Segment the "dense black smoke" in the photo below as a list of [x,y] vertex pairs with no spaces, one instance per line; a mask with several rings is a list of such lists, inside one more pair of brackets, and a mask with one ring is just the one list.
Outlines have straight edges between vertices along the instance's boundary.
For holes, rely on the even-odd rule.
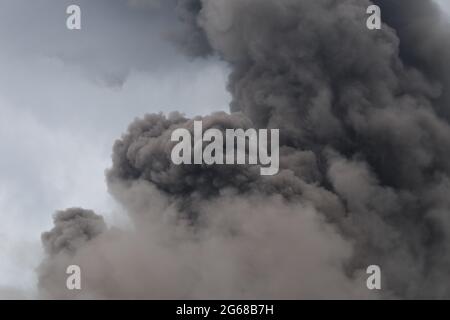
[[401,40],[400,45],[400,53],[402,60],[405,64],[413,66],[420,69],[431,81],[437,81],[442,85],[441,94],[434,103],[435,108],[441,116],[450,119],[450,112],[448,106],[450,102],[450,93],[448,89],[450,85],[450,66],[447,59],[450,55],[450,25],[447,18],[443,19],[442,14],[438,7],[430,1],[414,0],[407,3],[403,1],[377,0],[373,2],[384,8],[383,18],[389,25],[393,27]]
[[[87,243],[73,261],[87,261],[98,249],[106,254],[102,259],[85,263],[90,281],[86,296],[101,297],[146,297],[289,298],[370,297],[365,285],[364,270],[371,264],[380,265],[383,277],[382,297],[419,298],[450,298],[450,292],[450,238],[450,127],[448,121],[449,72],[444,58],[449,54],[450,40],[439,19],[439,12],[431,1],[377,1],[386,20],[381,30],[371,31],[366,28],[368,0],[197,0],[178,3],[192,36],[187,45],[200,56],[213,52],[230,64],[229,90],[232,95],[231,114],[218,113],[201,118],[205,128],[280,128],[280,173],[272,177],[262,177],[255,166],[174,166],[170,159],[172,130],[181,127],[192,129],[193,121],[180,115],[149,115],[135,121],[114,147],[112,168],[106,173],[109,189],[135,222],[135,231],[116,238],[105,232],[95,244]],[[98,274],[103,259],[115,266],[113,272],[107,269]],[[425,49],[413,39],[427,39],[432,49]],[[57,286],[55,279],[48,277],[42,281],[47,286]],[[58,227],[44,238],[58,238]],[[127,249],[123,256],[114,251],[113,246]],[[148,279],[143,282],[131,278],[139,274]],[[113,292],[104,282],[117,284]],[[123,273],[127,266],[134,271],[129,274]],[[159,295],[149,288],[159,288]],[[49,260],[53,268],[60,265]],[[429,15],[425,20],[418,12]]]

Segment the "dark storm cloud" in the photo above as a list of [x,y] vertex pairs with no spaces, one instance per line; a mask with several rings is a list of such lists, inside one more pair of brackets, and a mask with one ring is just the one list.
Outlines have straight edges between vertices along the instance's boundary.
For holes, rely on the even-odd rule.
[[[361,276],[369,264],[380,264],[383,275],[383,296],[406,298],[450,298],[450,255],[447,244],[450,236],[450,202],[446,196],[450,191],[450,127],[442,109],[449,86],[439,65],[446,55],[449,41],[441,32],[432,32],[442,49],[424,53],[410,39],[414,34],[419,38],[428,36],[419,26],[424,21],[410,20],[416,13],[408,7],[415,4],[423,11],[438,15],[431,2],[397,1],[395,6],[378,0],[388,24],[377,32],[366,29],[366,9],[372,2],[357,0],[204,0],[195,4],[187,21],[196,38],[208,39],[210,48],[232,66],[229,89],[233,97],[231,115],[215,114],[202,118],[207,127],[236,127],[279,128],[281,136],[280,173],[273,177],[258,177],[254,167],[174,166],[170,160],[170,132],[177,127],[191,128],[193,121],[176,114],[168,116],[150,115],[131,124],[127,133],[115,143],[112,167],[107,174],[109,188],[133,219],[137,228],[126,242],[103,242],[97,246],[109,248],[115,245],[134,248],[136,254],[108,254],[122,271],[123,261],[141,262],[142,278],[148,275],[157,280],[160,268],[169,267],[170,280],[156,283],[166,297],[207,297],[211,292],[220,297],[300,298],[305,297],[368,297]],[[106,271],[102,276],[120,283],[113,293],[91,274],[92,290],[102,297],[130,296],[147,297],[159,296],[140,288],[123,274],[119,277]],[[81,261],[99,249],[88,244]],[[427,19],[426,26],[437,31],[440,27]],[[89,270],[97,269],[98,260],[87,266]],[[269,283],[273,290],[260,287],[257,283]],[[216,260],[230,262],[222,269]],[[192,285],[188,280],[193,276],[200,281]],[[405,19],[411,27],[401,29]],[[151,246],[152,250],[142,253],[144,246]],[[307,273],[310,281],[302,281]]]

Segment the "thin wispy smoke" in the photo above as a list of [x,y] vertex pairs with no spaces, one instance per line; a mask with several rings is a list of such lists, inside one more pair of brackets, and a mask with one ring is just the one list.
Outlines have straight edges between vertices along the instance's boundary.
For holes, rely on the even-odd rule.
[[[148,115],[134,122],[113,148],[113,166],[106,172],[109,191],[123,206],[135,224],[133,230],[123,231],[112,229],[97,234],[99,219],[94,213],[84,214],[64,215],[64,224],[55,219],[55,228],[44,236],[44,246],[53,248],[40,268],[41,295],[48,297],[137,298],[319,298],[450,298],[450,258],[449,244],[450,228],[450,127],[448,121],[448,67],[444,62],[449,53],[450,41],[432,1],[375,1],[381,8],[386,23],[381,30],[371,31],[366,28],[366,9],[372,2],[364,0],[199,0],[178,2],[177,10],[192,36],[182,44],[190,55],[216,54],[229,63],[231,70],[228,88],[232,95],[231,114],[218,113],[200,118],[205,128],[280,128],[280,173],[271,177],[260,176],[257,166],[174,166],[170,159],[170,132],[179,127],[192,129],[193,120],[176,113],[169,115]],[[64,272],[69,262],[81,265],[85,287],[77,293],[65,289]],[[365,287],[365,268],[372,264],[380,265],[384,290],[374,294]],[[428,39],[429,50],[412,39]],[[427,19],[418,19],[418,12],[429,14]]]

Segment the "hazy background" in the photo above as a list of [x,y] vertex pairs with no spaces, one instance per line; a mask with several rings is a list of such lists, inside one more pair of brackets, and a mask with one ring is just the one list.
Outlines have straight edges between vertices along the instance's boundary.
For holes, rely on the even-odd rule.
[[[169,1],[143,4],[139,1],[111,0],[80,1],[52,0],[0,0],[0,148],[0,213],[2,223],[0,227],[0,293],[10,298],[18,292],[29,292],[29,297],[33,297],[36,281],[34,270],[41,260],[40,233],[52,227],[51,214],[58,209],[74,206],[86,207],[104,215],[110,224],[120,224],[126,222],[106,191],[103,172],[110,164],[111,147],[133,118],[148,112],[167,112],[180,110],[190,116],[209,113],[215,110],[227,110],[230,97],[226,91],[227,67],[217,59],[190,59],[176,49],[171,40],[178,27],[173,15],[168,11]],[[79,4],[82,9],[82,31],[70,31],[65,28],[66,17],[65,10],[69,4]],[[450,0],[441,0],[443,7],[450,13]],[[105,121],[104,113],[109,115]]]

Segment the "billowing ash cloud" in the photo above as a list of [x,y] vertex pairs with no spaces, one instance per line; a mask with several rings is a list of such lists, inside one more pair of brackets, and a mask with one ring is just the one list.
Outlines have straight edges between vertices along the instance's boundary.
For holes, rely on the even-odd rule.
[[[205,128],[280,128],[280,173],[272,177],[262,177],[254,166],[174,166],[170,160],[172,130],[181,127],[192,129],[193,121],[178,114],[146,116],[135,121],[114,147],[112,168],[106,173],[109,189],[130,215],[135,225],[133,231],[108,230],[92,241],[83,241],[83,247],[71,245],[72,241],[63,241],[43,264],[41,282],[51,296],[109,298],[121,297],[146,298],[369,298],[378,296],[404,298],[450,298],[450,255],[448,246],[450,234],[450,128],[446,112],[449,84],[444,62],[450,42],[439,22],[438,13],[431,1],[378,1],[387,22],[379,32],[366,29],[366,9],[372,2],[364,0],[201,0],[178,2],[187,14],[185,20],[192,35],[190,44],[200,56],[212,51],[231,65],[229,89],[233,97],[231,115],[219,113],[201,118]],[[47,271],[63,269],[68,260],[81,265],[86,279],[82,292],[69,294],[58,277]],[[376,294],[365,289],[365,267],[378,264],[382,271],[383,290]],[[428,51],[411,40],[426,38],[435,50]],[[417,19],[416,5],[423,12],[429,12],[437,19]],[[61,231],[58,225],[43,239],[58,239]],[[76,248],[69,258],[61,260],[59,250]]]
[[54,228],[49,232],[42,233],[42,240],[45,250],[50,256],[59,254],[61,252],[69,254],[75,253],[77,249],[81,247],[87,242],[93,239],[104,231],[106,228],[105,222],[101,216],[97,215],[92,211],[79,208],[71,208],[66,210],[57,212],[54,217]]
[[[103,218],[92,211],[79,208],[71,208],[66,210],[57,212],[54,216],[54,228],[48,232],[43,233],[41,237],[44,248],[47,254],[47,258],[43,261],[38,270],[40,275],[39,282],[41,291],[44,296],[58,295],[58,291],[51,287],[51,282],[56,280],[64,282],[66,267],[71,265],[66,263],[82,248],[89,242],[93,240],[107,229]],[[66,264],[65,269],[59,267]]]
[[450,68],[447,57],[450,57],[450,27],[448,19],[443,19],[439,8],[430,1],[413,0],[408,2],[402,1],[376,0],[375,3],[385,8],[384,13],[384,19],[395,29],[401,40],[400,45],[401,52],[400,53],[402,60],[406,63],[420,69],[431,81],[439,81],[442,87],[442,93],[434,104],[435,108],[441,116],[450,119],[450,112],[448,106],[450,102],[450,93],[448,89],[450,85]]

